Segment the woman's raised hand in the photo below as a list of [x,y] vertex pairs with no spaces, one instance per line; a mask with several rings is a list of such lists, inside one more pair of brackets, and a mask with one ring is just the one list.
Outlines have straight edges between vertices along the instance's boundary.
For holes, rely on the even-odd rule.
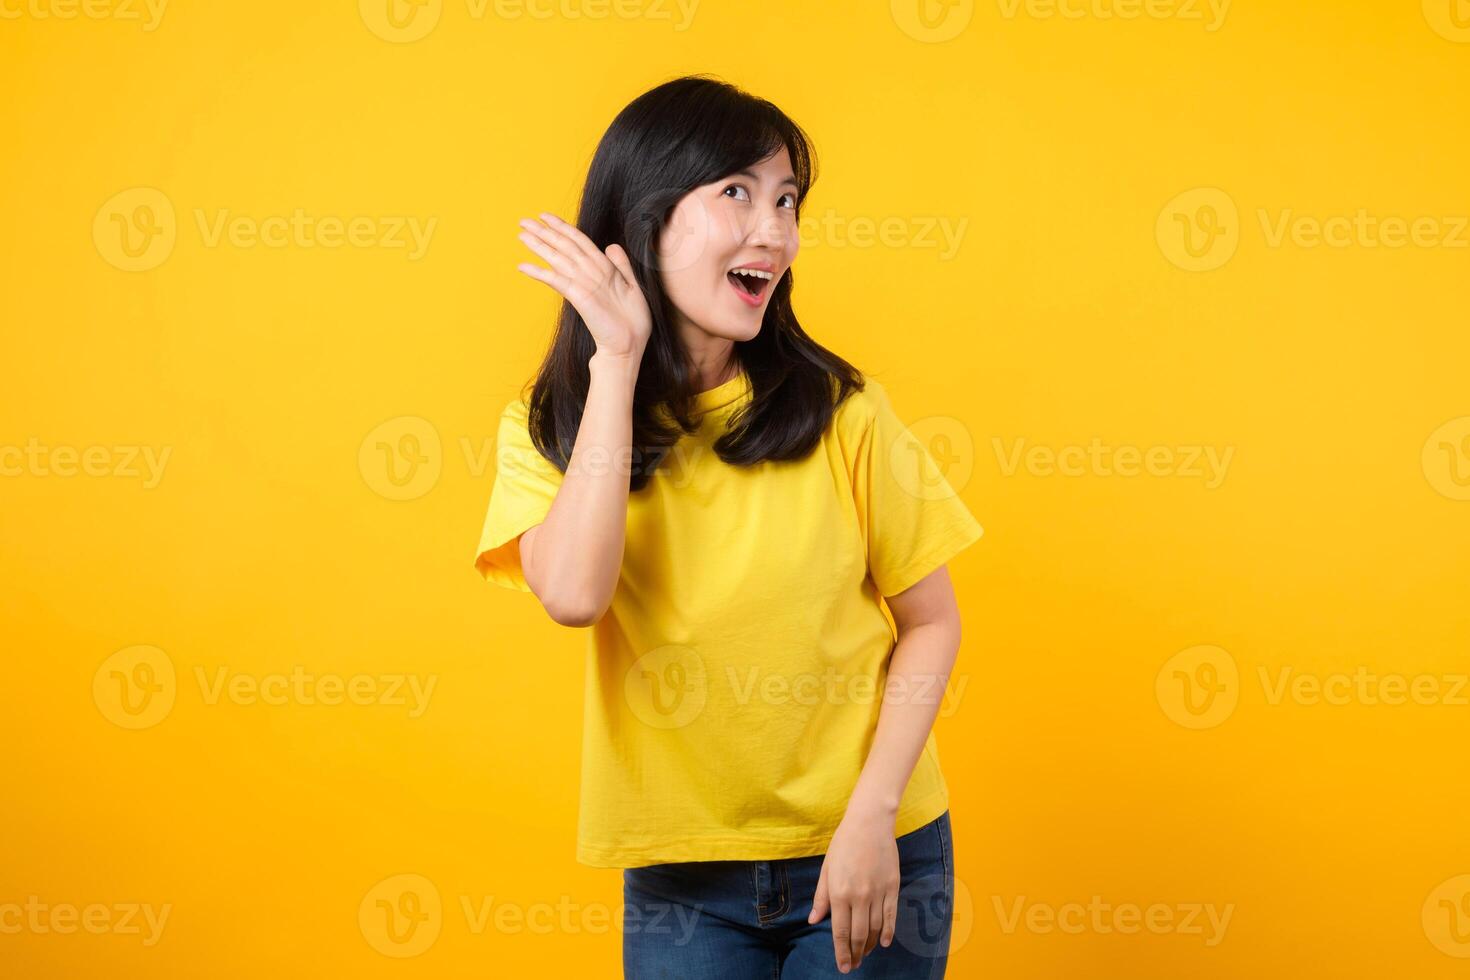
[[593,337],[599,353],[640,360],[651,331],[651,313],[626,252],[616,243],[610,244],[604,254],[581,230],[550,213],[539,214],[544,224],[525,218],[518,223],[524,230],[516,236],[552,268],[548,269],[526,262],[516,267],[528,276],[552,287],[577,310]]

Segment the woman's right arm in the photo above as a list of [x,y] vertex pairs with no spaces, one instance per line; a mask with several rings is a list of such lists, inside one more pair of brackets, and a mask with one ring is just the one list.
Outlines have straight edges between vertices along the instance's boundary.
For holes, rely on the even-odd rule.
[[554,288],[577,310],[594,341],[596,351],[589,360],[589,389],[573,450],[560,486],[544,520],[521,535],[518,544],[525,580],[556,623],[586,627],[598,621],[610,604],[621,571],[631,470],[631,439],[634,386],[652,325],[649,308],[626,252],[615,242],[602,251],[575,226],[542,212],[543,224],[524,218],[519,239],[552,267],[548,269],[524,262],[517,269]]
[[605,613],[616,587],[623,558],[630,475],[631,419],[638,361],[626,355],[612,355],[599,351],[589,360],[590,387],[572,455],[561,484],[545,519],[520,536],[521,563],[527,582],[550,616],[561,625],[581,627],[592,625]]

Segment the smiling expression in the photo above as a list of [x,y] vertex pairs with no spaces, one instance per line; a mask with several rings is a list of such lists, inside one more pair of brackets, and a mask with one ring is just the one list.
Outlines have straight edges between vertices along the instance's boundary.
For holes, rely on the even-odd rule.
[[681,331],[691,326],[711,335],[735,341],[749,340],[758,334],[771,294],[791,265],[799,247],[796,213],[797,187],[788,151],[784,147],[750,168],[693,189],[678,202],[659,238],[659,269],[664,288],[677,313]]

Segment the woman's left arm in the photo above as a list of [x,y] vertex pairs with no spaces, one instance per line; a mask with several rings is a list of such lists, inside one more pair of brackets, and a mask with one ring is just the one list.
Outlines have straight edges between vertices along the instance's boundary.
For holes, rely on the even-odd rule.
[[882,705],[872,745],[842,820],[824,857],[809,922],[819,922],[830,909],[837,965],[843,974],[855,969],[878,942],[891,946],[895,929],[900,876],[895,824],[899,804],[935,721],[960,645],[960,615],[947,568],[942,566],[916,584],[887,599],[899,635],[890,660]]

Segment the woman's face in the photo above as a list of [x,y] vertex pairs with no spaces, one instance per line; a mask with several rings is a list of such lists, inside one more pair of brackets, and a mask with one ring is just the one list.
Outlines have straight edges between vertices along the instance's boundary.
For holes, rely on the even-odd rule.
[[750,169],[694,189],[679,201],[660,236],[658,260],[663,287],[679,315],[681,331],[692,327],[731,341],[746,341],[757,335],[773,289],[790,267],[799,247],[795,207],[797,189],[788,151],[784,147]]

